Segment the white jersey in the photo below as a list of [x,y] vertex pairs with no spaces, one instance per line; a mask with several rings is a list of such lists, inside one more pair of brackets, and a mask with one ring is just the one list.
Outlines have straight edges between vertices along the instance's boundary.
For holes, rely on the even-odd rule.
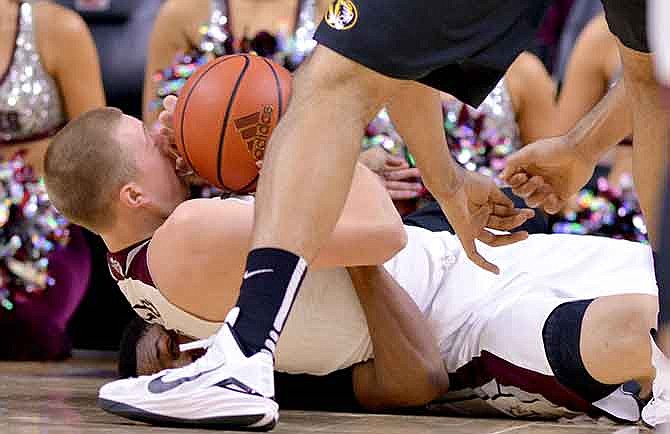
[[[531,235],[528,240],[509,246],[494,248],[479,244],[481,254],[501,268],[501,274],[497,276],[480,269],[468,260],[457,238],[447,232],[437,233],[407,226],[408,244],[384,266],[416,303],[435,333],[446,366],[450,374],[464,371],[485,352],[538,375],[552,376],[542,342],[542,325],[551,312],[562,303],[624,293],[657,294],[650,249],[640,244],[603,238],[565,235]],[[372,345],[363,311],[347,272],[343,268],[308,272],[283,331],[277,350],[277,369],[284,372],[324,375],[367,360],[373,356]],[[138,313],[146,319],[195,338],[205,338],[215,333],[222,324],[198,319],[169,303],[152,282],[146,266],[147,242],[110,256],[110,267],[126,297]],[[515,321],[530,325],[521,329],[514,326]]]
[[[276,367],[279,371],[296,374],[305,373],[321,376],[372,358],[372,344],[363,311],[348,274],[344,268],[323,270],[310,270],[307,274],[284,328],[276,353]],[[223,323],[207,321],[196,317],[169,302],[155,285],[148,269],[146,258],[150,239],[108,256],[110,269],[124,295],[138,314],[146,320],[198,339],[205,338],[216,333]],[[443,282],[447,265],[447,246],[442,238],[422,229],[408,227],[409,239],[407,247],[385,266],[426,313],[437,290]],[[430,272],[416,272],[416,270],[430,270]]]

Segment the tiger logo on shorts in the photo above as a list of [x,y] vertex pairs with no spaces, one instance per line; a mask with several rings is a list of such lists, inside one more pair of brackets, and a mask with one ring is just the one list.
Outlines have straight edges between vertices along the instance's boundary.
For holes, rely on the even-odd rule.
[[328,8],[325,15],[325,22],[331,27],[336,30],[348,30],[356,25],[358,18],[358,9],[352,0],[335,0]]

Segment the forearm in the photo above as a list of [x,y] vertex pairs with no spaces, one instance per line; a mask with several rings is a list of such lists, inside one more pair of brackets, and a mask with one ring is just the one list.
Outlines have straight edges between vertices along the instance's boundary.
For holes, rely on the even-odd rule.
[[349,268],[349,272],[366,316],[374,350],[375,356],[374,361],[358,366],[354,373],[354,386],[358,400],[365,407],[371,409],[380,409],[421,405],[437,397],[448,389],[448,375],[442,361],[436,338],[416,305],[408,295],[386,271],[382,266]]
[[443,117],[439,92],[433,89],[414,82],[402,83],[387,106],[390,116],[397,130],[411,150],[421,171],[424,183],[430,191],[437,195],[443,192],[448,194],[456,190],[463,183],[462,170],[453,159],[450,153],[443,126]]
[[389,196],[377,176],[359,163],[355,171],[351,189],[348,196],[342,213],[336,224],[335,229],[311,265],[318,268],[346,266],[375,265],[383,263],[395,255],[406,243],[406,236],[401,219]]
[[575,144],[577,153],[589,161],[598,161],[612,146],[617,144],[632,133],[632,115],[627,100],[623,78],[606,95],[567,135],[568,141]]

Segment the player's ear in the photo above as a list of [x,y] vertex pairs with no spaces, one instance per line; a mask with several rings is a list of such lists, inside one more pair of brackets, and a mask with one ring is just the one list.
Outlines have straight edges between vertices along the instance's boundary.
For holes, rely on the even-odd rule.
[[137,208],[141,206],[146,202],[146,198],[142,189],[139,185],[134,182],[129,182],[121,187],[119,194],[119,198],[122,204],[130,208]]

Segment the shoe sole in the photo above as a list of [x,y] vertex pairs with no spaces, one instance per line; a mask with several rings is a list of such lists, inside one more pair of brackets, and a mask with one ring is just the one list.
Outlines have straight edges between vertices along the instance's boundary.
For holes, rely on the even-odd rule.
[[[182,419],[151,413],[129,405],[100,398],[98,400],[98,406],[107,412],[132,420],[165,427],[208,428],[241,431],[263,432],[272,430],[276,426],[278,419],[278,414],[261,414],[238,416],[228,416],[200,419]],[[269,422],[263,424],[263,420],[272,417]]]

